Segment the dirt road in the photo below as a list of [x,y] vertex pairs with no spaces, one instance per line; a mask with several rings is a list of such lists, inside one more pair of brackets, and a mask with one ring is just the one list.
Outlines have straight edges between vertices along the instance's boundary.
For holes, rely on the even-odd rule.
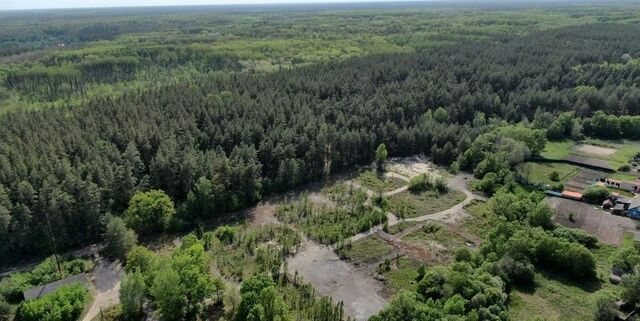
[[448,209],[435,213],[417,217],[408,219],[405,221],[419,222],[427,220],[441,221],[448,223],[454,223],[464,218],[468,215],[464,209],[464,207],[474,200],[485,200],[487,199],[472,192],[469,187],[469,180],[471,176],[467,174],[458,174],[458,175],[448,178],[448,184],[450,188],[463,192],[466,196],[465,200]]
[[95,291],[93,299],[89,308],[81,321],[90,321],[100,313],[100,308],[104,309],[119,303],[119,294],[121,279],[124,274],[123,268],[119,262],[111,262],[100,257],[91,276],[91,279],[95,287]]
[[[448,178],[448,184],[450,188],[463,192],[466,196],[465,200],[448,209],[435,213],[408,219],[404,221],[415,222],[423,222],[429,220],[434,221],[438,221],[446,223],[455,223],[463,219],[468,215],[464,209],[473,199],[483,200],[487,199],[472,192],[469,186],[470,175],[466,174],[459,174]],[[353,242],[360,240],[370,235],[382,230],[383,225],[378,225],[367,231],[352,236],[349,240]],[[393,213],[387,213],[388,220],[386,225],[391,226],[398,224],[400,222]],[[367,191],[367,193],[372,193],[374,192],[363,187],[359,187]]]

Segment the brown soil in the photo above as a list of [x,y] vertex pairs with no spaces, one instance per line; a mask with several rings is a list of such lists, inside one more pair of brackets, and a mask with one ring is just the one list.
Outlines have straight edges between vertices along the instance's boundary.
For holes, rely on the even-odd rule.
[[635,223],[631,218],[613,215],[595,206],[580,202],[556,197],[547,197],[545,201],[556,213],[554,222],[570,228],[578,228],[596,236],[601,242],[611,245],[616,245],[620,243],[623,237],[624,233],[637,233]]

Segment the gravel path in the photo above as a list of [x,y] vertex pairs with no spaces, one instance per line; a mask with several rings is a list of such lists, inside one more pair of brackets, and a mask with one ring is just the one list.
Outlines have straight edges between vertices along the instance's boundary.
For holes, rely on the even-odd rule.
[[104,309],[119,303],[119,294],[121,279],[124,274],[124,270],[119,262],[111,262],[100,257],[91,275],[91,279],[95,287],[95,291],[93,299],[89,308],[81,321],[90,321],[100,313],[100,308]]
[[[471,176],[467,174],[459,174],[448,178],[448,184],[450,188],[463,192],[466,196],[465,200],[448,209],[435,213],[408,219],[404,221],[413,222],[423,222],[428,220],[439,221],[446,223],[454,223],[465,218],[468,215],[464,209],[464,207],[474,200],[485,200],[487,199],[472,192],[469,187],[469,180]],[[378,232],[382,230],[383,225],[378,225],[367,231],[355,235],[350,238],[349,241],[354,242],[362,239],[370,235]],[[389,212],[387,214],[388,220],[387,225],[392,226],[397,224],[400,222],[394,214]],[[409,186],[404,186],[404,187],[388,193],[394,193],[392,195],[406,190]],[[364,189],[370,195],[376,193],[364,187],[359,187]]]

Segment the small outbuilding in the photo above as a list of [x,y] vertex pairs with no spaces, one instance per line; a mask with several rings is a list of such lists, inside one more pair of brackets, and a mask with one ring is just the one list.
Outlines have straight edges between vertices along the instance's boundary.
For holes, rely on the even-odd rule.
[[631,199],[621,197],[616,200],[616,204],[622,204],[624,208],[625,212],[626,211],[631,207],[632,201]]
[[617,203],[611,210],[612,214],[617,215],[624,215],[625,213],[625,205],[621,203]]
[[580,201],[582,198],[583,194],[578,192],[567,190],[563,190],[561,194],[562,194],[562,197],[566,198]]

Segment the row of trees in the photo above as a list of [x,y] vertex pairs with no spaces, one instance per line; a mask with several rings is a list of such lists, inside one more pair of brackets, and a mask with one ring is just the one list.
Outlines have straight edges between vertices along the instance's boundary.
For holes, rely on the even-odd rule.
[[[576,140],[582,139],[586,136],[607,139],[640,139],[640,117],[635,115],[621,115],[607,114],[603,111],[599,110],[589,117],[580,118],[576,116],[576,112],[565,112],[558,115],[557,117],[550,113],[537,110],[532,124],[535,128],[546,129],[548,139],[559,139],[570,138]],[[640,94],[634,99],[640,99]]]

